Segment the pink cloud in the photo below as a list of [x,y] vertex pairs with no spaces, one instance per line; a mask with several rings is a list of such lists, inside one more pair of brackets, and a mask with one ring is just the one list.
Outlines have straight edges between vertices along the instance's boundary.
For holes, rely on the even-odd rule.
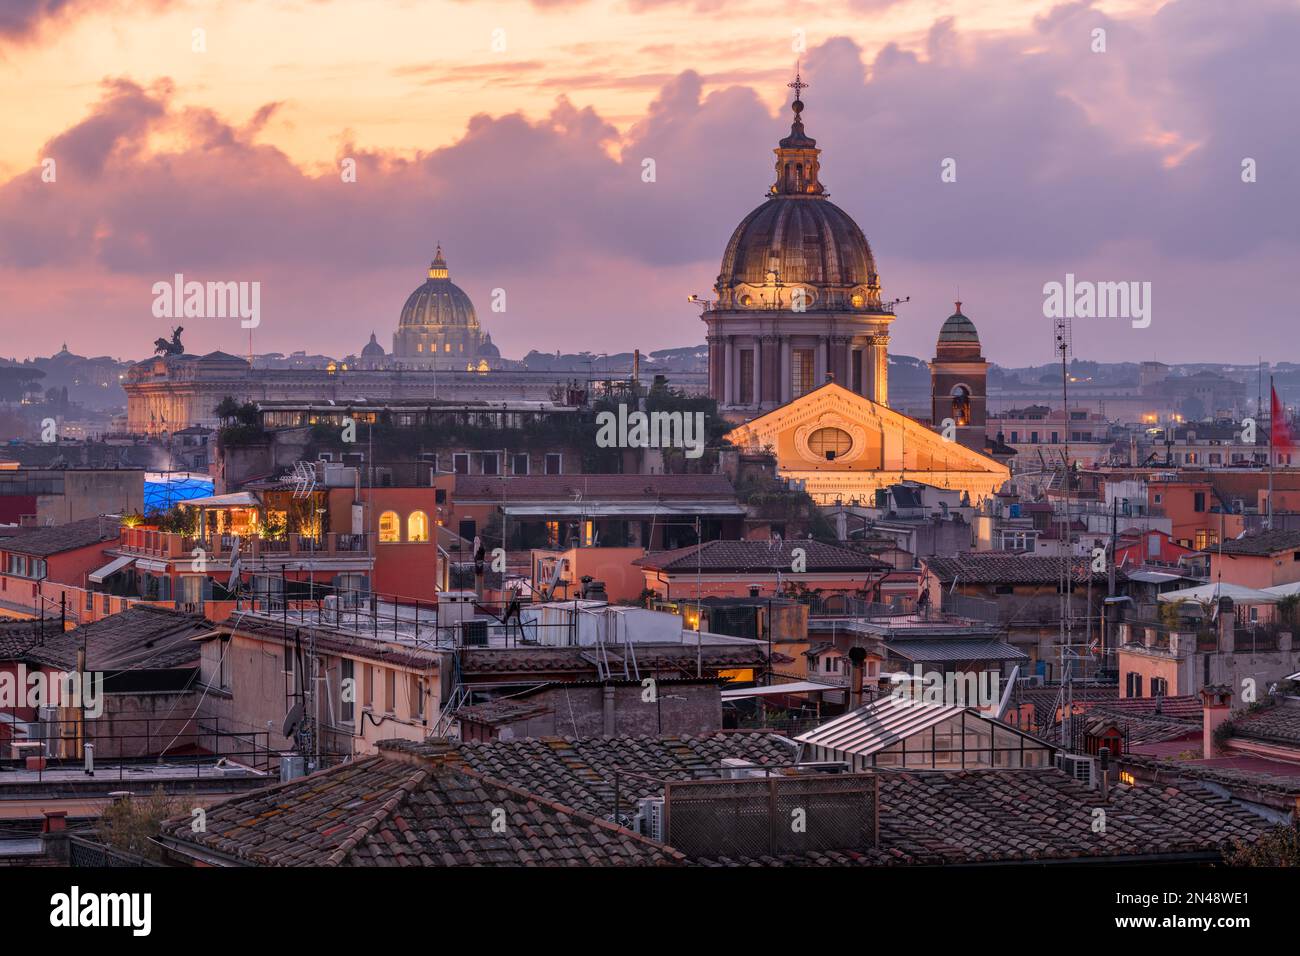
[[[600,113],[560,97],[546,117],[476,115],[454,143],[408,158],[347,139],[336,160],[355,159],[359,179],[301,169],[266,139],[275,102],[240,120],[178,105],[169,82],[106,81],[99,103],[81,122],[52,136],[42,152],[58,162],[58,182],[42,183],[38,166],[0,186],[0,266],[18,351],[67,337],[85,351],[142,351],[164,328],[148,315],[149,285],[178,271],[201,279],[262,280],[267,310],[258,348],[354,351],[373,328],[386,341],[406,292],[418,282],[436,239],[445,243],[455,279],[475,297],[484,323],[509,355],[535,348],[649,349],[696,342],[703,334],[684,294],[708,294],[730,229],[762,199],[771,178],[772,148],[788,127],[787,111],[774,118],[748,81],[711,88],[696,71],[684,70],[663,83],[644,115],[623,135]],[[1263,0],[1248,19],[1203,0],[1175,0],[1149,19],[1118,22],[1081,3],[1060,7],[1018,36],[974,37],[947,19],[934,24],[923,56],[889,45],[868,63],[853,40],[836,37],[812,49],[804,60],[807,129],[823,148],[823,177],[835,201],[860,221],[877,254],[887,295],[913,295],[897,327],[896,347],[925,355],[959,285],[997,361],[1040,359],[1048,347],[1022,324],[1041,320],[1041,285],[1066,271],[1156,282],[1156,331],[1144,339],[1099,332],[1089,354],[1118,358],[1162,348],[1192,350],[1219,332],[1221,290],[1232,287],[1235,307],[1252,310],[1232,345],[1253,357],[1294,312],[1285,251],[1295,252],[1300,178],[1291,171],[1300,122],[1289,101],[1299,78],[1300,15],[1291,5]],[[191,332],[205,346],[239,352],[245,343],[239,330],[206,325]],[[1258,160],[1261,180],[1247,187],[1237,175],[1243,155]],[[486,312],[493,288],[506,288],[511,306],[503,316]],[[1108,29],[1108,53],[1090,52],[1090,31]],[[957,183],[940,182],[940,161],[957,160]],[[62,274],[67,295],[43,286]]]

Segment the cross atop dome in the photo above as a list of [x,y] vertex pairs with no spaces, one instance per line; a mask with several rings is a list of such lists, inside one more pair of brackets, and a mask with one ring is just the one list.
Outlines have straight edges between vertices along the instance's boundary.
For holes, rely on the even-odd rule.
[[810,86],[802,80],[800,71],[797,65],[795,80],[786,86],[795,90],[795,98],[792,104],[793,118],[789,136],[781,139],[777,151],[777,180],[769,192],[774,195],[824,196],[824,189],[818,179],[819,164],[817,158],[820,152],[816,147],[816,141],[805,133],[801,115],[805,105],[800,98],[802,90]]
[[798,63],[797,66],[795,80],[786,86],[795,90],[795,98],[793,106],[796,112],[802,111],[801,93],[803,89],[809,88],[810,84],[805,83],[802,81]]

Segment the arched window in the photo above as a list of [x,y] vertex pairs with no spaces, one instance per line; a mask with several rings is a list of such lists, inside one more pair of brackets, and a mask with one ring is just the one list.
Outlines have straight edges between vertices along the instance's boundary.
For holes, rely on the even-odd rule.
[[425,512],[416,510],[409,515],[407,521],[407,541],[412,542],[427,542],[429,538],[428,519]]
[[379,521],[379,542],[397,542],[401,540],[400,527],[400,520],[396,512],[386,511],[381,514]]
[[965,385],[957,385],[951,390],[952,408],[952,416],[957,426],[965,426],[970,424],[971,406],[971,392]]

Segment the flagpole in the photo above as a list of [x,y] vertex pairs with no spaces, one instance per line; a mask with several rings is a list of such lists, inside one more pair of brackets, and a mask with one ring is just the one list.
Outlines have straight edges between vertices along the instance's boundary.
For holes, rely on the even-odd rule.
[[1277,401],[1273,383],[1273,376],[1271,372],[1270,377],[1270,415],[1268,476],[1267,529],[1272,531],[1273,525],[1273,484],[1274,454],[1275,414],[1277,407]]

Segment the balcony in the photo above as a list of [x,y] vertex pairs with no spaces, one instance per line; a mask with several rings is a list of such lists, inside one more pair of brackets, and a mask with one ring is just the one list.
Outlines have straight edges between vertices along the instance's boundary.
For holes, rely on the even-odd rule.
[[[288,534],[278,539],[255,537],[239,539],[240,554],[243,558],[300,560],[314,556],[352,558],[373,554],[373,535],[367,533],[355,534],[328,533],[320,536]],[[123,554],[166,560],[189,560],[196,549],[202,549],[210,561],[228,561],[233,554],[236,537],[228,534],[213,534],[202,537],[138,528],[121,528],[118,551]]]

